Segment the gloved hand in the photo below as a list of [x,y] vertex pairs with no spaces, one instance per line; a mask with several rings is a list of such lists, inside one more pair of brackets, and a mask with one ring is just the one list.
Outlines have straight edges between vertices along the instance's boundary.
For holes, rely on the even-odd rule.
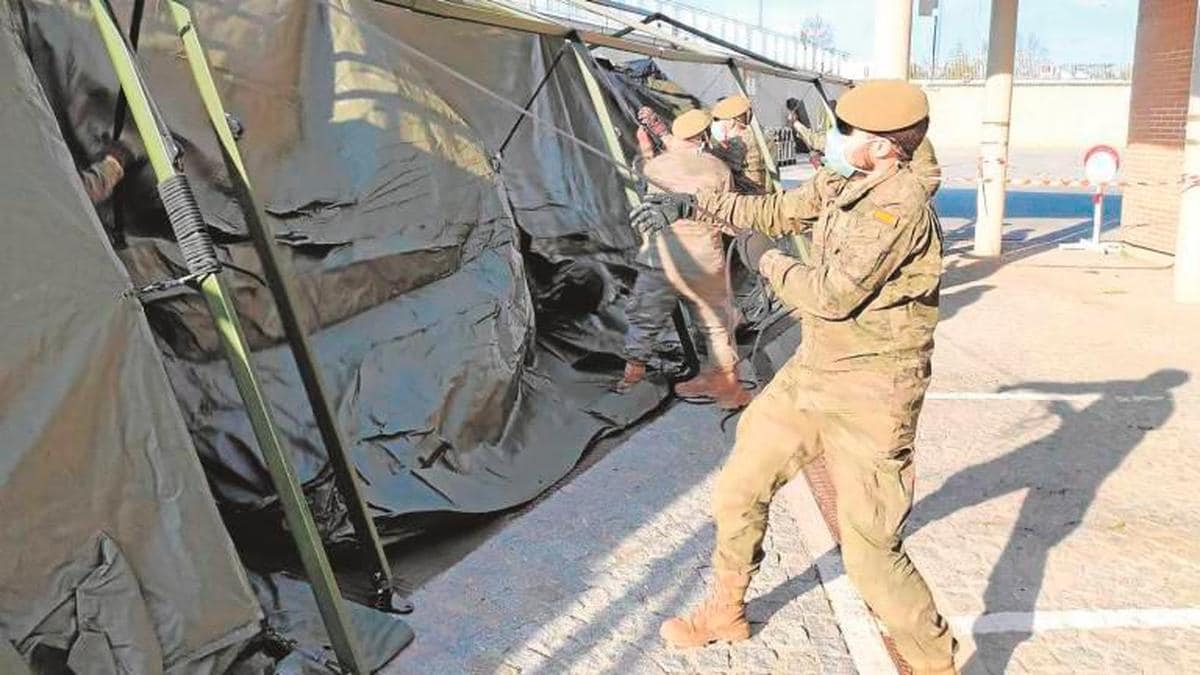
[[661,116],[648,106],[642,106],[637,113],[638,122],[654,135],[660,138],[668,134],[670,130],[668,126]]
[[105,139],[103,143],[101,151],[103,156],[111,156],[120,164],[123,169],[128,169],[133,161],[134,157],[132,152],[126,145],[119,141],[110,139]]
[[745,265],[751,270],[757,273],[759,269],[759,263],[764,254],[777,247],[775,241],[760,232],[749,230],[744,230],[737,235],[735,246]]
[[695,209],[695,198],[692,194],[680,193],[656,193],[647,195],[641,205],[630,211],[630,221],[635,230],[641,233],[644,237],[665,228],[677,220],[690,218]]

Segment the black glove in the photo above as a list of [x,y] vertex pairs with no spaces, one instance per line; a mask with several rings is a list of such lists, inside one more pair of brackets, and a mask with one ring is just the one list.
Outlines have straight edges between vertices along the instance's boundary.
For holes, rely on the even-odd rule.
[[735,243],[738,252],[747,268],[757,273],[759,269],[759,263],[764,254],[771,250],[776,248],[776,243],[772,239],[761,233],[751,230],[746,230],[738,233]]
[[103,140],[102,151],[102,156],[111,156],[121,165],[123,169],[128,169],[132,163],[134,158],[131,150],[122,142],[106,138]]
[[682,193],[656,193],[647,195],[641,205],[633,209],[630,213],[631,226],[645,237],[666,227],[677,220],[690,218],[695,209],[695,199],[693,195]]

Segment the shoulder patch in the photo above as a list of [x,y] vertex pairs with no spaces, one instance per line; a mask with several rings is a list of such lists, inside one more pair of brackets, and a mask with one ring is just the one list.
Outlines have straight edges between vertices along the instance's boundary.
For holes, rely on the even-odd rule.
[[872,213],[873,219],[890,226],[895,226],[899,220],[899,216],[889,211],[881,209],[875,209]]

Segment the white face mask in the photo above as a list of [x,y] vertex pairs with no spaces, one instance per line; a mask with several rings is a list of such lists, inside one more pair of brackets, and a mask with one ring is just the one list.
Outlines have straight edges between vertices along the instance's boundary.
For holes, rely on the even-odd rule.
[[727,121],[723,120],[714,121],[711,127],[711,134],[714,141],[718,143],[722,143],[728,140],[728,134]]

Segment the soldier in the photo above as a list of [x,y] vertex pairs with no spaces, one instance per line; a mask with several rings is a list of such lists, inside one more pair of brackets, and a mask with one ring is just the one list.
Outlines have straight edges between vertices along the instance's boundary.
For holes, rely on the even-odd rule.
[[83,183],[85,191],[93,205],[98,206],[107,200],[123,178],[132,161],[132,153],[119,141],[110,141],[105,142],[100,159],[94,162],[84,169],[79,171],[80,178]]
[[[744,594],[761,561],[768,508],[775,492],[817,456],[823,454],[834,482],[842,553],[848,576],[887,628],[900,652],[918,674],[954,672],[955,641],[928,588],[903,546],[902,533],[913,499],[913,446],[917,420],[929,379],[942,264],[942,235],[925,189],[909,165],[928,128],[928,102],[922,90],[902,80],[867,81],[843,96],[836,106],[837,129],[828,132],[826,165],[812,180],[791,191],[762,196],[715,194],[653,196],[633,213],[636,221],[659,222],[683,217],[713,219],[740,230],[738,244],[749,264],[765,277],[782,301],[801,310],[805,336],[799,350],[741,416],[733,449],[717,480],[712,504],[717,533],[713,564],[716,584],[710,597],[692,613],[665,622],[660,631],[667,644],[682,647],[745,639],[751,634],[744,612]],[[812,229],[811,264],[804,264],[774,248],[770,238]]]
[[768,173],[764,157],[750,126],[752,113],[750,99],[741,95],[733,95],[720,100],[713,108],[713,118],[724,125],[725,137],[715,149],[715,153],[728,163],[733,171],[736,191],[742,194],[763,194],[767,192]]
[[[687,397],[711,396],[721,408],[736,409],[747,405],[751,396],[739,383],[736,371],[738,356],[733,336],[736,320],[726,282],[724,250],[719,231],[714,225],[682,218],[663,223],[664,227],[643,231],[644,242],[637,259],[638,275],[627,311],[630,324],[625,346],[626,368],[617,390],[626,390],[644,377],[646,362],[652,354],[655,339],[667,324],[680,297],[687,301],[707,343],[709,364],[692,380],[676,385],[676,394]],[[731,172],[722,162],[705,151],[712,117],[703,110],[691,110],[682,114],[673,122],[668,150],[648,160],[643,169],[653,191],[665,189],[687,192],[725,193],[732,188]]]
[[[941,170],[932,144],[927,136],[912,154],[910,167],[921,182],[930,198],[934,196],[940,187],[941,181]],[[805,125],[796,112],[800,102],[795,99],[789,99],[789,114],[788,119],[794,133],[808,148],[815,167],[819,167],[823,159],[826,142],[826,132],[822,130],[815,130]],[[791,106],[791,101],[796,101],[795,107]]]
[[133,168],[134,157],[130,149],[119,141],[109,139],[103,142],[99,159],[82,169],[78,173],[86,194],[96,209],[106,233],[114,247],[120,249],[126,247],[125,233],[119,228],[111,209],[101,209],[111,198],[118,185]]

